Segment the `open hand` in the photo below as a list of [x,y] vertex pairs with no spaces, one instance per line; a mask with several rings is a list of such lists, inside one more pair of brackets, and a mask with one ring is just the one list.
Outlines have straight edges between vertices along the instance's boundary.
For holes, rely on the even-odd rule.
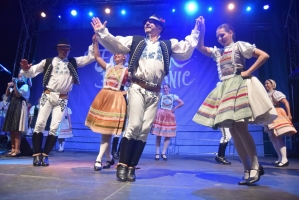
[[98,30],[105,29],[106,27],[107,21],[105,21],[102,25],[102,23],[98,17],[93,17],[92,20],[91,24],[95,32],[100,31]]
[[29,70],[32,65],[33,64],[28,64],[28,61],[26,59],[22,59],[20,63],[21,68],[25,71]]

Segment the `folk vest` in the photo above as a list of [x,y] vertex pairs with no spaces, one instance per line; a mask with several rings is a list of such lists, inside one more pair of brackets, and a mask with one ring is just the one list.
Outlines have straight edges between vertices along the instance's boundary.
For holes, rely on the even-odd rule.
[[[44,73],[43,82],[43,86],[45,89],[47,84],[48,84],[52,70],[53,70],[53,66],[52,64],[53,58],[47,58],[46,61],[43,73]],[[76,84],[80,84],[80,82],[77,70],[77,64],[75,58],[68,58],[69,62],[68,62],[67,66],[69,70],[71,75],[74,77],[74,83]]]
[[[130,48],[130,56],[128,68],[129,72],[131,72],[131,74],[135,74],[134,73],[139,65],[138,66],[138,61],[143,51],[146,46],[146,42],[144,37],[142,36],[133,36],[132,44]],[[170,59],[172,53],[171,46],[171,42],[168,40],[160,40],[160,46],[162,51],[164,64],[164,69],[166,77],[169,73]]]

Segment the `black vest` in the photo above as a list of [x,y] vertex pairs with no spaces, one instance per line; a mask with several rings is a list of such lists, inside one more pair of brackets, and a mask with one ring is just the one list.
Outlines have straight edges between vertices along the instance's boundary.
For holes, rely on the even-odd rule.
[[[131,74],[133,75],[139,65],[138,66],[138,61],[143,51],[146,46],[145,38],[142,36],[138,36],[134,35],[133,38],[132,43],[130,49],[130,56],[128,69]],[[160,40],[160,46],[162,51],[164,64],[164,70],[166,77],[169,73],[170,59],[172,53],[171,46],[171,42],[168,40]]]
[[[46,61],[43,73],[44,73],[43,82],[43,87],[45,88],[49,81],[51,73],[53,69],[53,65],[52,64],[53,58],[47,58]],[[68,69],[69,69],[70,73],[74,78],[74,83],[76,84],[80,84],[80,82],[77,70],[77,64],[75,58],[68,58],[69,61],[67,65]]]

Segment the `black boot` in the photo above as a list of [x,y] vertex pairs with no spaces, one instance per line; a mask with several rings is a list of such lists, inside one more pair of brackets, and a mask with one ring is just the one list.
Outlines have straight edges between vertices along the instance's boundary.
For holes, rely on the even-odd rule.
[[133,148],[136,140],[132,139],[129,140],[128,138],[124,137],[123,137],[122,141],[121,150],[121,154],[119,159],[119,163],[117,167],[117,170],[116,175],[119,181],[125,181],[127,180],[128,166],[131,160]]
[[48,157],[51,151],[55,145],[57,140],[57,136],[51,135],[50,134],[47,138],[44,148],[44,152],[43,152],[44,154],[42,156],[42,166],[49,166],[49,161]]
[[229,165],[232,163],[228,161],[227,161],[225,157],[225,152],[228,142],[224,143],[220,143],[219,146],[218,154],[216,155],[215,160],[219,163],[226,164],[224,165]]
[[120,157],[120,152],[122,140],[122,138],[119,143],[117,152],[117,156]]
[[135,167],[136,167],[140,159],[145,146],[146,142],[140,141],[142,140],[137,140],[134,145],[133,154],[130,162],[129,165],[127,177],[127,181],[134,182],[136,179],[135,171]]
[[115,137],[113,138],[112,147],[112,155],[114,159],[119,159],[118,152],[117,154],[117,149],[119,138],[120,137]]
[[36,156],[33,156],[33,166],[41,166],[41,148],[43,139],[43,135],[42,133],[38,133],[34,132],[32,136],[33,153]]

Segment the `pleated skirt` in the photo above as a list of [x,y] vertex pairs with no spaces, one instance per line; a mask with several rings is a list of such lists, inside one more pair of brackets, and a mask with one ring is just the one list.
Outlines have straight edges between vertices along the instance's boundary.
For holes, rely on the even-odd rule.
[[97,95],[94,100],[90,108],[85,121],[85,125],[90,128],[94,132],[104,134],[112,134],[116,135],[121,134],[124,125],[126,112],[126,102],[121,91],[116,91],[108,89],[102,89]]
[[176,135],[176,121],[174,113],[171,110],[159,109],[158,110],[155,118],[151,129],[151,133],[158,136],[171,137],[175,137]]

